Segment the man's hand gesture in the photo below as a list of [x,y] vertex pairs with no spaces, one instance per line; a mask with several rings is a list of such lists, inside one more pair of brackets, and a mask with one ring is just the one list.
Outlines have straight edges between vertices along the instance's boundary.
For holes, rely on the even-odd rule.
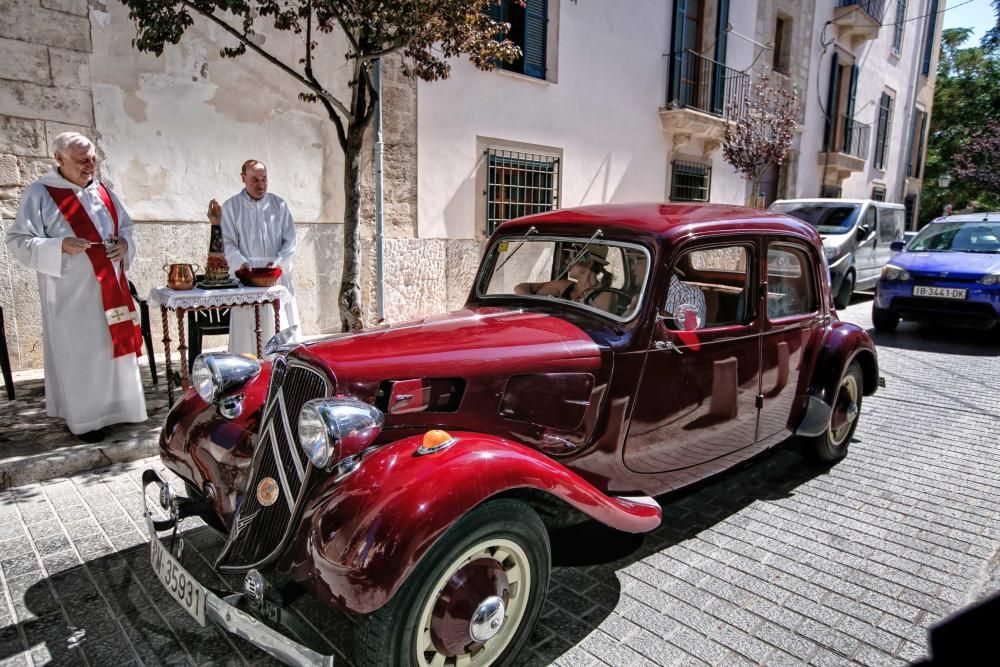
[[209,202],[207,214],[210,224],[217,225],[221,223],[221,206],[216,199],[213,199]]
[[91,245],[89,241],[75,237],[64,237],[62,240],[62,252],[71,255],[76,255],[86,251]]

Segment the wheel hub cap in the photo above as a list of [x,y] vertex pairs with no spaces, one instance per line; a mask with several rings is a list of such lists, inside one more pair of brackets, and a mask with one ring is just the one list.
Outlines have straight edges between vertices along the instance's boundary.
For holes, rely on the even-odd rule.
[[469,630],[471,637],[478,642],[486,642],[498,633],[505,619],[505,606],[502,599],[496,596],[491,596],[482,602],[477,608],[473,614]]

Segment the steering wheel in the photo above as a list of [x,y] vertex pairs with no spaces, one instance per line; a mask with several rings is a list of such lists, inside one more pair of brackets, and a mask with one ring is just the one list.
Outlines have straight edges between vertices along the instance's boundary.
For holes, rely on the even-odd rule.
[[603,288],[597,288],[588,293],[584,300],[585,304],[595,307],[594,302],[597,296],[603,293],[609,293],[613,294],[617,297],[613,304],[612,314],[617,315],[621,315],[627,307],[630,301],[636,295],[625,290],[616,288],[605,287]]

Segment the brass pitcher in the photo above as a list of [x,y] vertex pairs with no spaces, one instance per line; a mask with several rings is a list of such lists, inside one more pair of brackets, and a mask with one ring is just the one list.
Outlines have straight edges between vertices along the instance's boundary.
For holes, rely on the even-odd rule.
[[182,263],[173,263],[162,267],[168,274],[167,284],[170,289],[177,290],[189,290],[193,288],[195,283],[195,276],[200,267],[197,265]]

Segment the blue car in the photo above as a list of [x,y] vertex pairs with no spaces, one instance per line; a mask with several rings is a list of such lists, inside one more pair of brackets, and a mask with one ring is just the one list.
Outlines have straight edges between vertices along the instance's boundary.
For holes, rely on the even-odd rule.
[[[944,321],[953,324],[986,329],[994,327],[1000,319],[1000,213],[979,213],[938,218],[930,223],[896,255],[883,269],[877,284],[872,314],[875,328],[880,331],[893,331],[901,320]],[[903,242],[893,243],[893,250],[902,249]]]

